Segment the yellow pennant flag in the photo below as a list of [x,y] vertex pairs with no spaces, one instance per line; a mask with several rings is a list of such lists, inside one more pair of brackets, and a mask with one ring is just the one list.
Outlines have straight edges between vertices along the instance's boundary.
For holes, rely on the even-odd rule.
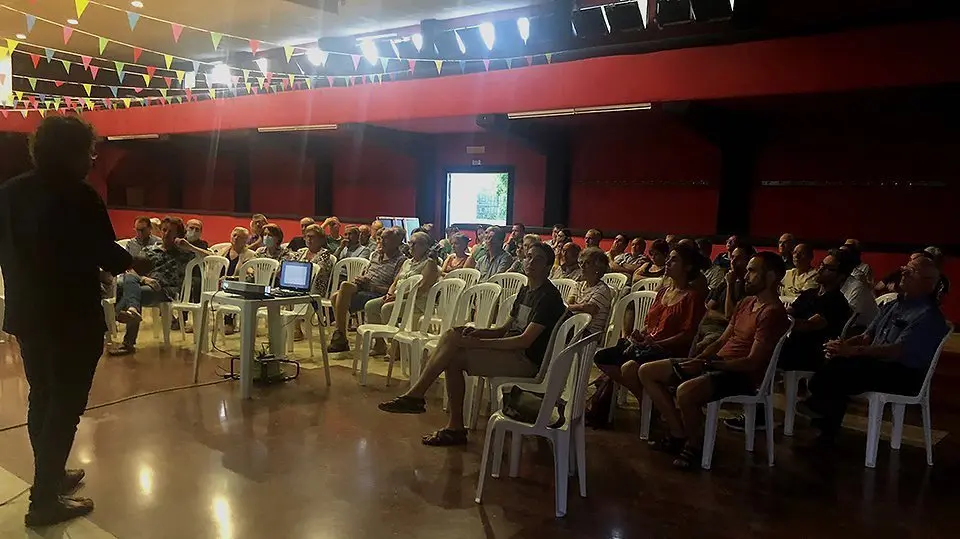
[[245,83],[246,91],[248,94],[252,93],[252,83],[248,82]]
[[220,42],[222,38],[222,34],[216,32],[212,32],[210,33],[214,49],[218,49]]
[[313,78],[308,76],[306,79],[306,84],[309,89],[312,89],[313,87]]
[[216,91],[214,88],[210,88],[212,89],[209,89],[209,94],[211,99],[215,99],[216,97]]
[[177,70],[175,72],[178,80],[182,85],[185,74],[185,71]]
[[443,60],[434,60],[438,72],[439,74],[442,68]]
[[22,101],[23,99],[24,92],[22,91],[14,91],[15,94],[18,101]]
[[78,20],[81,17],[90,1],[88,0],[75,0],[75,3],[77,15]]
[[172,63],[173,57],[174,56],[167,54],[163,54],[165,63],[167,69],[170,69]]
[[261,90],[264,89],[265,77],[256,77],[256,79],[258,82],[259,86]]
[[[13,39],[7,38],[6,41],[7,45],[7,49],[9,49],[9,53],[12,55],[13,52],[19,44],[19,41],[17,41]],[[0,56],[5,56],[6,54],[5,52],[4,54],[0,54]]]
[[29,113],[29,110],[25,109],[21,109],[20,112],[22,116],[22,117],[26,119]]
[[38,113],[39,113],[41,117],[45,117],[46,113],[46,110],[42,109],[38,109]]
[[547,62],[549,65],[552,61],[553,53],[546,53],[545,56]]
[[289,84],[292,90],[295,80],[296,76],[293,74],[289,74]]
[[58,96],[59,97],[55,97],[53,104],[54,105],[54,109],[58,111],[60,107],[61,102],[61,98]]
[[82,85],[87,96],[90,96],[92,87],[92,84],[83,83]]
[[94,108],[94,103],[92,99],[88,98],[83,98],[85,103],[89,110],[93,110]]
[[294,52],[294,47],[292,46],[284,46],[284,49],[286,60],[289,63]]
[[249,79],[250,74],[250,70],[248,69],[242,69],[243,79],[244,83],[245,82]]
[[144,73],[142,75],[146,87],[149,87],[151,79],[151,76],[148,74]]
[[131,103],[132,99],[130,98],[122,98],[122,100],[124,103],[125,107],[129,109],[131,107]]

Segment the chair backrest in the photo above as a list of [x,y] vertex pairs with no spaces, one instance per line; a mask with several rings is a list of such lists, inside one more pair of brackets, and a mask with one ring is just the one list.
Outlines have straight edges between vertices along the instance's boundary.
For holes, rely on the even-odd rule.
[[930,363],[922,385],[920,391],[917,396],[920,398],[927,396],[929,394],[932,377],[934,373],[940,357],[945,346],[949,340],[954,330],[954,325],[948,321],[948,330],[935,352]]
[[550,364],[562,351],[572,343],[581,337],[582,333],[592,320],[592,316],[587,313],[577,313],[570,317],[560,321],[552,328],[550,337],[543,360],[535,379],[537,383],[543,382]]
[[221,250],[230,246],[232,244],[229,242],[224,242],[222,243],[218,243],[211,246],[210,246],[209,250],[215,252],[217,252]]
[[347,278],[347,282],[353,282],[358,277],[364,273],[370,264],[370,260],[366,258],[354,257],[347,257],[337,262],[338,265],[346,268]]
[[577,287],[577,282],[572,279],[560,278],[562,279],[551,279],[551,281],[560,293],[564,303],[567,303],[573,290]]
[[[564,349],[549,362],[544,378],[546,386],[542,403],[535,424],[536,428],[545,429],[552,421],[552,413],[559,398],[567,391],[571,389],[565,414],[568,426],[583,416],[586,403],[586,392],[594,355],[598,346],[599,336],[591,335],[578,340]],[[572,381],[572,388],[568,387],[568,381]]]
[[447,278],[460,279],[464,281],[466,289],[478,283],[480,276],[480,271],[474,268],[460,268],[450,272],[444,277]]
[[897,299],[898,295],[897,293],[888,293],[877,297],[875,301],[878,306],[881,306],[889,302]]
[[[213,292],[217,290],[219,285],[220,279],[225,274],[230,262],[226,257],[210,255],[202,258],[201,265],[201,292]],[[183,301],[188,301],[190,296],[185,296]]]
[[650,278],[642,278],[633,283],[631,287],[631,292],[644,291],[658,291],[661,287],[664,279],[660,277],[652,277]]
[[497,284],[501,286],[503,294],[507,296],[518,293],[521,287],[527,284],[528,280],[526,276],[520,273],[512,272],[506,272],[504,273],[497,274],[490,278],[488,282]]
[[454,314],[454,327],[462,325],[472,321],[478,329],[488,329],[492,321],[492,313],[501,294],[502,288],[494,283],[481,283],[465,289],[461,295]]
[[629,305],[633,304],[635,313],[634,324],[628,333],[642,326],[645,320],[647,314],[657,295],[658,292],[642,290],[629,293],[618,301],[616,303],[610,316],[610,322],[605,340],[605,346],[613,346],[620,337],[623,330],[623,323],[624,315]]
[[417,291],[422,280],[422,275],[414,275],[399,282],[395,289],[395,295],[396,297],[394,307],[387,325],[401,328],[402,330],[411,331],[413,323],[413,314],[415,310]]
[[184,272],[184,278],[182,283],[180,295],[179,297],[180,301],[189,301],[192,294],[192,277],[195,269],[202,264],[203,257],[196,256],[186,264]]
[[495,324],[493,325],[496,327],[501,327],[506,323],[509,318],[513,308],[513,306],[517,297],[517,293],[501,299],[499,305]]
[[781,295],[779,298],[782,303],[783,303],[784,307],[789,307],[795,301],[796,297],[794,296],[789,296]]
[[126,249],[130,240],[128,237],[127,239],[122,239],[116,240],[117,244],[125,249]]
[[447,331],[452,325],[453,314],[460,296],[465,286],[464,282],[459,279],[441,279],[434,284],[428,292],[426,299],[426,308],[421,323],[420,332],[430,334],[430,328],[440,320],[439,332],[435,333],[441,335]]
[[273,285],[276,275],[280,265],[279,261],[269,258],[253,258],[242,264],[238,269],[237,273],[241,279],[245,278],[250,268],[253,271],[254,283],[258,285],[268,286]]
[[629,278],[626,274],[613,272],[607,272],[601,279],[613,292],[613,296],[617,297],[622,289],[627,285]]
[[765,395],[771,392],[780,355],[783,345],[789,337],[794,326],[794,318],[788,315],[789,325],[787,330],[778,341],[773,351],[763,379],[757,391],[757,395]]

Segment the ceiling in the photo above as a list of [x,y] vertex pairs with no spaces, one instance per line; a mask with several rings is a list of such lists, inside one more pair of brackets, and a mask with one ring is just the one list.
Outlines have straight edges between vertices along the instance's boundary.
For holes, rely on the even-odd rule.
[[[544,0],[205,0],[200,2],[181,0],[143,0],[144,8],[133,8],[128,0],[93,0],[88,4],[66,46],[63,28],[41,19],[65,25],[68,18],[78,18],[74,1],[5,0],[0,8],[0,42],[19,33],[27,33],[25,16],[21,12],[36,16],[37,20],[25,43],[122,61],[132,61],[132,48],[110,44],[101,56],[98,49],[99,39],[80,32],[86,32],[142,48],[185,58],[210,61],[224,55],[214,51],[210,34],[193,30],[191,26],[225,34],[218,51],[250,51],[249,38],[262,41],[262,50],[284,44],[290,45],[314,42],[317,38],[367,34],[414,25],[427,18],[450,19],[533,5]],[[183,30],[178,42],[174,42],[170,24],[147,18],[152,17],[188,26]],[[138,12],[141,16],[132,32],[125,11]],[[142,63],[160,63],[148,59],[146,51]],[[303,4],[321,5],[320,9]],[[246,38],[233,39],[228,34]]]

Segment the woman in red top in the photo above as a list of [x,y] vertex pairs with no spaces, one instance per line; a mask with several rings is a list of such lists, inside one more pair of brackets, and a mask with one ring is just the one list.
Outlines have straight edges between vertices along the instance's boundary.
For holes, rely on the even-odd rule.
[[[643,328],[635,331],[627,338],[621,338],[615,346],[597,351],[595,361],[599,369],[613,380],[627,388],[639,399],[643,390],[638,377],[639,366],[649,361],[674,357],[686,357],[705,311],[705,296],[693,283],[709,263],[698,251],[680,244],[671,251],[665,265],[665,284],[659,291],[647,314]],[[598,420],[604,406],[598,402],[594,416]]]

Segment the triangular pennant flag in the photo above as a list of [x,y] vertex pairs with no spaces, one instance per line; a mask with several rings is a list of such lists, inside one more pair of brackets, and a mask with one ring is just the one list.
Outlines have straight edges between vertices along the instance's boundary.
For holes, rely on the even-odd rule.
[[443,60],[434,60],[434,62],[436,66],[438,74],[441,72],[443,63]]
[[390,60],[389,58],[380,58],[380,62],[383,70],[386,71],[387,69],[388,64]]
[[54,55],[54,51],[52,49],[46,48],[45,47],[44,51],[46,59],[48,62],[52,61]]
[[128,24],[132,32],[134,30],[140,17],[138,13],[127,11]]
[[9,49],[11,55],[16,48],[19,44],[19,41],[13,39],[7,38],[6,40],[7,44],[7,48]]
[[549,64],[552,62],[553,53],[545,53],[546,62]]
[[231,75],[231,85],[234,86],[238,84],[240,79],[240,76],[238,75]]
[[251,91],[252,83],[248,82],[245,82],[245,84],[246,90],[248,94],[252,92]]
[[26,15],[26,27],[27,33],[31,32],[36,22],[36,16],[32,15]]
[[263,89],[265,84],[265,77],[256,77],[256,79],[258,83],[260,88]]
[[138,94],[142,92],[143,88],[135,87],[137,88],[134,88],[135,93],[139,93]]
[[133,47],[133,56],[134,62],[138,61],[142,53],[143,52],[141,48],[137,47]]
[[484,66],[486,71],[489,71],[490,61],[489,59],[484,59],[483,62]]
[[293,74],[289,74],[288,79],[289,77],[289,83],[291,87],[292,87],[295,81],[295,77],[297,77]]
[[99,49],[99,53],[102,55],[109,41],[107,38],[102,37],[98,37],[99,43],[98,42]]
[[146,66],[146,70],[148,75],[152,78],[155,74],[155,72],[157,68],[154,66]]
[[180,70],[176,70],[175,72],[178,82],[182,85],[185,74],[185,71]]
[[285,89],[285,90],[290,88],[290,85],[288,79],[283,79],[281,83],[282,88]]
[[166,105],[167,103],[166,97],[164,96],[162,96],[159,100],[162,105]]
[[165,65],[167,69],[170,69],[173,60],[173,56],[168,54],[164,54],[163,56],[164,56]]
[[313,89],[313,77],[309,77],[309,75],[306,79],[306,84],[308,89]]
[[210,34],[212,41],[213,46],[215,50],[218,49],[220,42],[222,38],[222,34],[215,32],[210,32]]
[[58,88],[64,85],[66,83],[63,81],[54,81],[56,87],[58,87]]
[[178,43],[182,32],[184,27],[180,24],[175,23],[171,23],[171,28],[174,40],[174,41]]
[[215,99],[216,97],[216,91],[214,88],[210,88],[208,91],[209,95],[211,99]]
[[409,59],[408,62],[409,69],[412,73],[415,69],[416,63],[417,61],[414,59]]
[[125,107],[129,109],[131,106],[132,99],[130,98],[123,98],[122,100],[125,106]]
[[271,72],[266,72],[265,74],[265,78],[267,85],[270,85],[273,77],[273,73]]
[[111,92],[114,97],[117,97],[118,93],[118,87],[116,86],[109,86],[109,88]]
[[30,54],[30,57],[32,62],[35,69],[38,68],[38,64],[40,59],[40,56],[36,54]]
[[248,69],[242,69],[242,77],[244,81],[247,81],[249,79],[250,73],[251,71]]
[[352,54],[351,57],[355,70],[358,69],[359,64],[361,56],[359,55]]
[[81,57],[82,63],[85,69],[89,69],[92,58],[88,56],[81,55]]
[[59,96],[55,97],[53,103],[54,109],[58,111],[60,107],[61,101],[61,99]]
[[64,60],[60,60],[67,74],[69,74],[70,69],[71,65],[71,62]]
[[28,98],[29,106],[32,108],[36,108],[36,97],[32,95],[31,94]]
[[46,113],[46,110],[40,109],[39,108],[38,113],[39,113],[41,117],[45,117]]
[[254,55],[258,52],[260,44],[260,40],[250,39],[249,41],[249,45],[251,50]]
[[64,26],[66,27],[63,27],[63,38],[64,44],[67,44],[73,32],[73,28],[68,26]]
[[82,16],[90,0],[75,0],[75,5],[78,19]]
[[66,106],[68,107],[72,107],[73,105],[72,97],[66,96],[64,98]]
[[105,108],[112,108],[112,103],[110,98],[103,98],[102,100],[104,104]]
[[291,59],[294,52],[294,47],[292,46],[284,46],[284,51],[287,63],[288,62],[289,63]]
[[0,115],[1,115],[5,118],[9,117],[8,116],[8,110],[6,109],[0,109]]
[[37,80],[36,78],[28,77],[27,79],[29,84],[34,92],[36,89]]
[[163,79],[165,83],[167,88],[169,88],[172,84],[172,77],[163,77]]
[[122,73],[124,70],[125,64],[124,62],[114,61],[116,71]]
[[528,66],[532,64],[532,56],[526,56],[524,57],[525,63]]
[[28,117],[29,111],[25,109],[20,110],[20,112],[24,119],[26,119]]
[[165,99],[167,95],[167,89],[166,89],[161,88],[159,90],[160,93]]
[[92,99],[88,98],[84,98],[84,101],[90,111],[94,109],[94,104]]
[[329,86],[332,87],[334,86],[335,81],[334,77],[330,76],[327,76],[326,78]]
[[192,91],[189,87],[185,90],[185,94],[187,99],[188,100],[192,99]]
[[175,99],[176,99],[178,104],[182,104],[183,100],[181,96],[176,96]]
[[198,61],[192,61],[193,71],[194,72],[196,73],[199,72],[199,65],[200,65]]
[[96,79],[98,73],[100,68],[94,65],[90,65],[90,71],[94,80]]
[[149,74],[142,74],[141,76],[143,77],[144,81],[145,87],[149,87],[152,76]]
[[92,86],[92,84],[84,83],[82,85],[86,94],[90,97]]
[[15,94],[18,101],[22,101],[24,93],[23,91],[14,91]]
[[465,72],[466,61],[462,60],[460,60],[458,61],[461,72]]

